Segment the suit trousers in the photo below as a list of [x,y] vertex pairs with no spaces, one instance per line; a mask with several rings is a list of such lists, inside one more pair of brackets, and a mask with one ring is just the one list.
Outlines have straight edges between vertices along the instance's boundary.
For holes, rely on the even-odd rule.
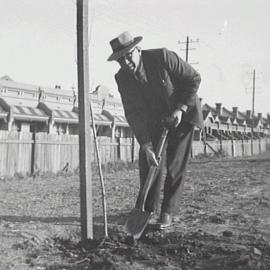
[[[163,190],[163,199],[161,205],[161,212],[171,214],[176,211],[176,207],[177,199],[183,188],[184,184],[184,175],[190,155],[194,130],[194,126],[186,122],[182,122],[177,129],[173,129],[169,131],[168,138],[163,151],[161,161],[153,183],[149,191],[145,204],[146,211],[153,212],[157,212],[158,210],[162,183],[164,183]],[[141,191],[146,180],[149,169],[144,151],[140,148],[139,157],[140,183],[140,189],[136,203],[136,207],[139,208],[141,200]],[[154,143],[154,147],[157,143],[158,139]]]

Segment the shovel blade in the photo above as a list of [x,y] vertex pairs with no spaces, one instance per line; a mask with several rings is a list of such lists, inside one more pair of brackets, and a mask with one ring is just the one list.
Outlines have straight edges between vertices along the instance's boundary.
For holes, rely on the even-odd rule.
[[134,239],[139,239],[143,232],[150,218],[151,214],[151,212],[142,211],[142,210],[134,208],[130,214],[130,215],[126,222],[125,226],[125,230],[128,234],[133,236]]

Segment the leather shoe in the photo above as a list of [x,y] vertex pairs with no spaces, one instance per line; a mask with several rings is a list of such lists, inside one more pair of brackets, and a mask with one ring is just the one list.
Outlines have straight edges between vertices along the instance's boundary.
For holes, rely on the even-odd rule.
[[168,213],[161,213],[160,221],[159,226],[159,228],[162,229],[160,230],[165,229],[171,226],[172,224],[172,216]]
[[156,213],[155,212],[151,212],[150,218],[149,219],[148,224],[156,224],[158,220],[158,217]]

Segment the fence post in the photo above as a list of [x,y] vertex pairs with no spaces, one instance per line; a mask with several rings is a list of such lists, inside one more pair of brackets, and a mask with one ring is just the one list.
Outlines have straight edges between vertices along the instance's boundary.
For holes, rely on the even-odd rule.
[[231,139],[232,147],[232,157],[236,156],[235,155],[235,146],[233,138]]
[[120,160],[121,158],[121,141],[119,137],[116,138],[117,148],[117,159]]
[[34,131],[32,135],[32,143],[31,158],[31,175],[33,175],[35,171],[35,158],[36,160],[35,154],[36,150],[35,152],[36,146],[36,132]]
[[259,136],[259,153],[263,152],[262,151],[261,138],[260,134]]
[[223,131],[219,130],[219,133],[220,137],[219,135],[220,145],[220,153],[222,153],[222,149],[223,151],[222,146],[222,132]]
[[131,148],[132,146],[131,153],[131,160],[133,164],[135,160],[135,138],[133,134],[132,139],[132,144]]
[[254,143],[252,138],[250,141],[250,145],[251,153],[250,151],[252,157],[253,153],[253,145]]
[[206,127],[205,126],[202,130],[202,141],[204,145],[204,155],[207,155],[206,138],[206,129],[205,131]]
[[242,148],[242,156],[246,155],[245,154],[245,151],[244,146],[245,148],[243,135],[242,136],[241,142]]

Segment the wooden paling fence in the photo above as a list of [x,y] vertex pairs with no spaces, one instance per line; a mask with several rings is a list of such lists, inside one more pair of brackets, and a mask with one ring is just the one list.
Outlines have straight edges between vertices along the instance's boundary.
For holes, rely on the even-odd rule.
[[33,136],[32,148],[34,148],[33,153],[32,172],[41,171],[46,172],[48,171],[53,172],[57,172],[61,170],[73,170],[77,168],[79,164],[79,156],[78,135],[62,135],[42,133],[38,133]]
[[[61,171],[73,171],[79,167],[79,139],[78,135],[62,135],[42,133],[30,133],[16,132],[0,131],[0,177],[9,176],[13,176],[16,174],[33,174],[39,172],[51,172],[55,173]],[[137,142],[134,138],[124,138],[112,139],[108,137],[98,137],[98,141],[101,160],[103,164],[112,163],[119,161],[128,162],[132,162],[138,159],[139,146]],[[207,141],[207,145],[200,141],[194,141],[192,148],[192,157],[202,154],[211,154],[221,152],[229,156],[247,156],[252,154],[252,150],[251,141],[240,141],[226,140],[220,141]],[[253,140],[253,154],[257,154],[266,151],[270,142],[268,138],[257,140]],[[91,155],[94,163],[96,160],[94,149],[93,137],[90,138],[93,146]]]
[[14,132],[0,131],[0,176],[7,176],[5,175],[11,176],[18,172],[31,172],[32,145],[32,133],[22,133]]
[[193,141],[192,150],[192,157],[195,157],[200,154],[205,154],[209,155],[219,153],[225,155],[223,156],[228,156],[237,157],[255,155],[269,150],[270,138],[263,138],[259,139],[253,140],[253,150],[251,140],[237,140],[207,141],[207,144],[205,144],[201,141]]

